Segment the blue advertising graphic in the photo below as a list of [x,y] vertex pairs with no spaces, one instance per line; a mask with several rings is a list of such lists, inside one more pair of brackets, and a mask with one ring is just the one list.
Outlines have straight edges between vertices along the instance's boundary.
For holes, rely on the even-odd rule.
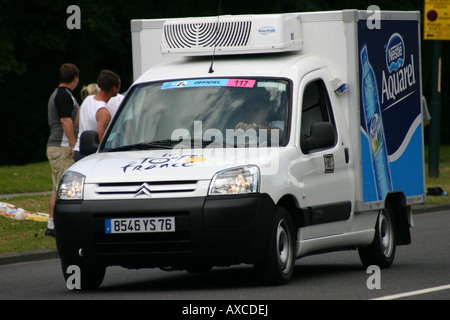
[[384,200],[388,192],[401,189],[407,197],[423,194],[423,155],[421,97],[418,21],[405,21],[383,20],[380,29],[371,29],[367,28],[366,20],[360,20],[358,26],[359,70],[361,87],[360,94],[362,172],[363,180],[363,200],[367,202]]

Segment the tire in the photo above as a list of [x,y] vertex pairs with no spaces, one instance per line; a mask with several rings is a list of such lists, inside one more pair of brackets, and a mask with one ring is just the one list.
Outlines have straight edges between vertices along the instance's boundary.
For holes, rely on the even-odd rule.
[[[103,281],[105,274],[106,270],[106,266],[94,265],[85,266],[87,265],[81,265],[77,267],[79,267],[80,275],[80,288],[78,289],[85,290],[89,290],[96,289],[100,286]],[[63,273],[66,284],[70,276],[67,272],[69,265],[65,263],[61,263]]]
[[381,211],[380,211],[375,228],[375,234],[373,242],[367,247],[362,247],[358,248],[358,251],[361,261],[366,268],[371,265],[376,265],[383,269],[391,266],[394,260],[396,251],[396,234],[395,221],[392,212],[387,208]]
[[287,210],[282,207],[276,207],[272,222],[270,226],[268,243],[267,246],[265,256],[262,262],[255,264],[255,268],[259,276],[263,282],[274,285],[280,285],[288,283],[292,276],[294,271],[295,261],[295,254],[294,250],[295,246],[295,240],[292,221]]

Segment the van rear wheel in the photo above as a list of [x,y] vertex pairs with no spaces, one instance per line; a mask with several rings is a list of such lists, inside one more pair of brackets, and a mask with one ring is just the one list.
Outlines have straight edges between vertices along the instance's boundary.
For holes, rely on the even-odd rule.
[[255,268],[261,278],[266,283],[278,285],[285,284],[292,278],[295,262],[295,254],[294,250],[295,246],[295,240],[292,221],[287,210],[282,207],[276,207],[274,216],[270,227],[268,243],[265,256],[262,262],[255,264]]
[[375,234],[373,242],[367,247],[361,247],[357,249],[361,260],[364,266],[367,267],[371,265],[376,265],[382,268],[388,268],[393,262],[395,257],[396,247],[395,222],[392,211],[386,208],[380,212],[375,228]]

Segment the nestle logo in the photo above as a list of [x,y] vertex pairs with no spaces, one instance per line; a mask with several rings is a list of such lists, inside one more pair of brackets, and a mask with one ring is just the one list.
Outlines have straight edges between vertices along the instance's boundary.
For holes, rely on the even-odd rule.
[[258,33],[262,35],[269,35],[275,33],[276,31],[275,27],[267,26],[263,27],[262,27],[258,29]]
[[400,34],[394,33],[390,38],[386,46],[386,65],[390,73],[393,71],[397,71],[399,68],[403,66],[405,59],[405,47],[403,39]]

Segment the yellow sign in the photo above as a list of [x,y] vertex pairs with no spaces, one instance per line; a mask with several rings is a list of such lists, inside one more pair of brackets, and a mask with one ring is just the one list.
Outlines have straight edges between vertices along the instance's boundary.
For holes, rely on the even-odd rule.
[[203,157],[189,157],[191,158],[187,158],[186,157],[185,162],[192,162],[190,163],[199,162],[203,162],[207,159]]
[[425,0],[424,13],[424,40],[450,40],[450,0]]

